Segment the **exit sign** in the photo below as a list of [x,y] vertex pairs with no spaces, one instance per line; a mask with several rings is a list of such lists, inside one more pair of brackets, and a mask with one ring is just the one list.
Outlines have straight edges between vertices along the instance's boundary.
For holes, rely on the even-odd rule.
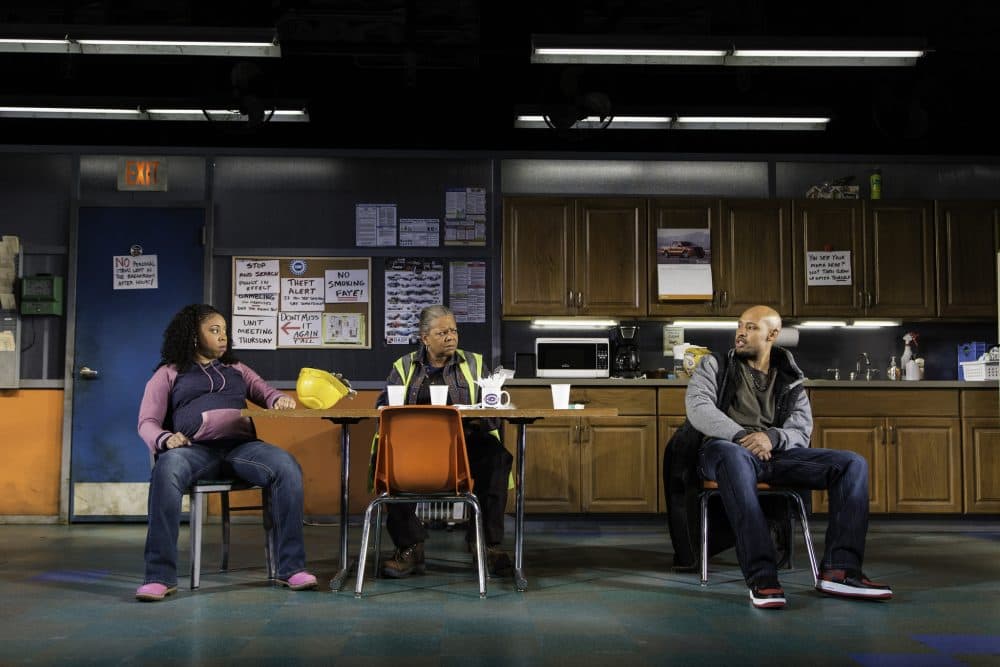
[[168,174],[167,163],[165,158],[148,157],[120,157],[119,161],[117,181],[117,190],[122,191],[167,191]]

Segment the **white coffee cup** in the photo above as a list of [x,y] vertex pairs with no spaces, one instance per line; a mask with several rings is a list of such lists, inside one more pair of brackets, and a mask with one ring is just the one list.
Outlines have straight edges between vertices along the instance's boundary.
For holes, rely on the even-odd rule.
[[505,408],[509,406],[510,402],[510,396],[508,392],[500,389],[499,387],[483,387],[482,392],[482,403],[484,408]]
[[448,385],[430,385],[430,389],[431,403],[434,405],[447,405],[448,399]]
[[553,405],[553,409],[568,409],[569,401],[569,397],[571,385],[569,384],[552,384],[551,389]]
[[400,406],[404,405],[405,399],[405,393],[406,387],[403,385],[387,385],[387,393],[390,406]]

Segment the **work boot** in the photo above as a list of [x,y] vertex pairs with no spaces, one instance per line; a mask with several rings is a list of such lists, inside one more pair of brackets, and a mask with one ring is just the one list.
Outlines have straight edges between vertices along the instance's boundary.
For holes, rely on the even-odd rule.
[[422,574],[426,571],[423,542],[419,542],[404,548],[397,548],[392,558],[384,562],[382,570],[384,576],[391,578],[403,578],[415,573]]
[[[511,559],[500,544],[495,544],[486,546],[487,570],[491,576],[501,577],[508,576],[511,572],[513,567]],[[475,563],[476,553],[475,542],[467,542],[467,549],[473,556]]]

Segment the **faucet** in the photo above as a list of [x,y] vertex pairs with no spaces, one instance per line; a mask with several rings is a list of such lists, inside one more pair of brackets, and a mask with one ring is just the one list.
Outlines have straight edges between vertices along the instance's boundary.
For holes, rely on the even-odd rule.
[[878,370],[871,367],[871,361],[867,352],[861,352],[858,356],[856,364],[856,371],[855,378],[861,379],[863,374],[864,379],[870,381],[874,376],[878,374]]

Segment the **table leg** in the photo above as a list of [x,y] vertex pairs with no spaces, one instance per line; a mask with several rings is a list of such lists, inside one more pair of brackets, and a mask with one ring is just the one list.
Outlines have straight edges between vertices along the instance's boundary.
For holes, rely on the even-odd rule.
[[524,500],[524,476],[526,441],[526,423],[522,422],[518,424],[517,463],[516,494],[515,539],[515,553],[514,578],[517,590],[522,592],[527,590],[527,582],[523,572],[523,542]]
[[340,568],[331,580],[330,585],[331,590],[336,591],[341,590],[350,570],[350,564],[348,560],[349,471],[350,467],[350,445],[349,424],[341,421],[341,455],[342,459],[341,480],[340,535]]

